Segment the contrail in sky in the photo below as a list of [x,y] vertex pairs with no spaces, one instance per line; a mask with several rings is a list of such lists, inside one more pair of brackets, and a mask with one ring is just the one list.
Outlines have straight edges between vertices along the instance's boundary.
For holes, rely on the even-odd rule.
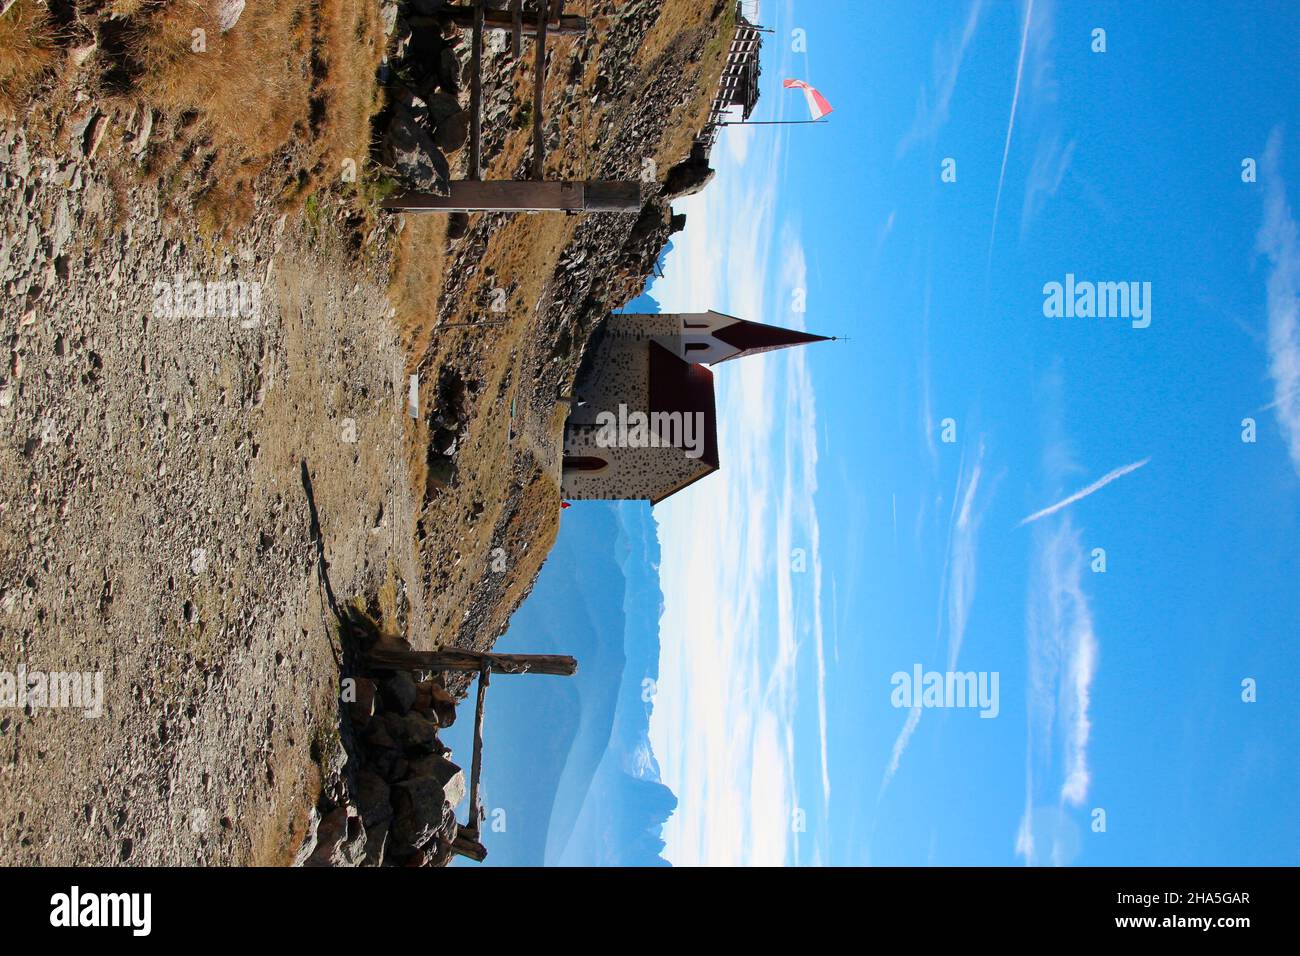
[[1018,60],[1015,84],[996,194],[989,248],[989,267],[991,270],[991,260],[999,213],[1001,195],[1020,93],[1029,26],[1033,13],[1033,0],[1028,1]]
[[1056,503],[1049,506],[1024,518],[1016,527],[1020,527],[1050,515],[1094,493],[1117,479],[1134,471],[1146,465],[1151,459],[1147,458],[1115,469],[1081,490]]

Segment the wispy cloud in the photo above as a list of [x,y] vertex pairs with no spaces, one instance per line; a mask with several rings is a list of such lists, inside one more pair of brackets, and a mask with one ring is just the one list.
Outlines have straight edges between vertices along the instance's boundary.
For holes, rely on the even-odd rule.
[[1139,469],[1151,461],[1150,457],[1116,468],[1084,488],[1053,504],[1027,516],[1018,523],[1017,528],[1034,522],[1057,512],[1087,497],[1121,477]]
[[[984,471],[985,444],[981,436],[973,464],[967,469],[964,456],[957,480],[949,526],[939,604],[947,610],[948,668],[954,670],[958,661],[975,595],[979,528],[988,503],[987,492],[981,498],[981,482]],[[911,709],[891,750],[891,756],[880,785],[878,799],[882,797],[899,769],[902,757],[921,720],[921,708],[917,706]]]
[[911,707],[903,727],[895,741],[891,750],[891,757],[882,779],[878,793],[878,801],[882,798],[896,774],[900,765],[902,756],[918,726],[922,715],[922,709],[919,703]]
[[1051,135],[1040,138],[1027,180],[1021,219],[1021,237],[1025,235],[1030,225],[1051,198],[1055,196],[1071,163],[1076,144],[1073,139],[1063,143],[1060,131],[1054,131]]
[[[804,352],[796,349],[785,357],[786,385],[781,394],[788,395],[782,432],[785,438],[783,485],[777,517],[778,554],[789,555],[798,538],[807,555],[808,568],[799,575],[811,574],[811,613],[797,616],[810,622],[804,633],[795,635],[794,650],[806,638],[812,642],[816,668],[816,690],[823,811],[829,808],[830,792],[825,652],[821,598],[820,528],[813,500],[817,487],[817,419],[814,388]],[[808,288],[807,262],[797,230],[787,222],[782,231],[782,271],[780,293]],[[778,608],[783,625],[793,627],[795,616],[793,602],[797,582],[787,560],[778,576]],[[802,326],[802,315],[791,315],[783,321],[791,327]],[[793,655],[788,663],[792,672],[795,665]]]
[[965,54],[975,34],[983,6],[983,0],[975,0],[969,8],[961,31],[946,42],[937,42],[934,53],[934,73],[933,90],[923,87],[920,93],[920,101],[912,124],[898,144],[896,155],[900,159],[914,146],[930,140],[947,123],[952,98]]
[[1064,865],[1076,851],[1071,838],[1074,828],[1064,809],[1084,805],[1091,781],[1087,750],[1091,732],[1091,688],[1097,669],[1099,649],[1089,602],[1083,588],[1085,565],[1082,537],[1068,516],[1059,526],[1037,536],[1027,613],[1029,676],[1025,807],[1016,840],[1016,850],[1030,865],[1042,862]]
[[960,507],[953,526],[948,565],[948,668],[955,671],[975,594],[979,526],[982,519],[982,511],[977,505],[985,448],[981,438],[974,464],[965,481],[965,489],[955,501],[960,500]]
[[1055,29],[1056,21],[1054,0],[1036,0],[1025,53],[1025,86],[1020,113],[1023,126],[1026,122],[1038,130],[1032,161],[1026,178],[1019,234],[1023,240],[1033,222],[1058,191],[1070,167],[1075,151],[1076,141],[1065,137],[1058,109],[1058,85],[1056,79]]
[[865,260],[863,272],[864,277],[875,274],[884,248],[894,229],[897,216],[897,209],[890,211],[883,224],[877,229],[875,238],[869,255]]
[[1261,177],[1265,187],[1265,213],[1263,225],[1257,236],[1257,249],[1268,258],[1272,268],[1267,284],[1269,372],[1274,384],[1274,401],[1270,407],[1274,409],[1296,473],[1300,475],[1300,244],[1296,222],[1289,205],[1280,165],[1283,134],[1280,127],[1272,129],[1261,162]]
[[1020,96],[1024,66],[1034,8],[1034,0],[1028,0],[1026,7],[1009,118],[996,191],[989,245],[989,259],[990,265],[996,235],[1002,191]]
[[921,354],[919,360],[919,393],[921,405],[920,413],[921,425],[932,474],[938,468],[938,451],[935,439],[935,423],[933,407],[933,390],[931,370],[930,325],[932,297],[931,263],[927,263],[927,269],[921,314],[922,336]]

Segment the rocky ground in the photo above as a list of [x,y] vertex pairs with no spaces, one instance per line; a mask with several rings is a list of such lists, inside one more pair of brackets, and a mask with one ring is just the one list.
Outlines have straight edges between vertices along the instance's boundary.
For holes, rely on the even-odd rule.
[[[662,184],[687,153],[716,74],[727,5],[667,0],[592,0],[589,35],[553,44],[546,89],[550,177],[648,178],[640,216],[383,216],[365,190],[325,189],[286,209],[275,189],[255,194],[249,219],[216,231],[169,205],[171,184],[141,172],[176,129],[163,113],[111,102],[90,81],[52,84],[26,114],[0,124],[0,270],[6,367],[0,371],[0,670],[103,672],[103,714],[0,705],[0,853],[6,863],[378,863],[445,863],[439,816],[459,793],[458,770],[441,757],[435,727],[449,720],[440,684],[389,677],[362,688],[372,702],[340,702],[341,680],[359,675],[330,595],[410,647],[490,647],[530,588],[559,524],[559,440],[568,392],[589,335],[607,313],[638,293],[673,224]],[[438,3],[381,6],[389,46],[377,152],[363,177],[372,192],[406,187],[394,123],[450,176],[463,172],[464,36],[433,21]],[[487,176],[521,176],[530,150],[522,114],[530,67],[494,41],[485,60]],[[256,309],[182,301],[176,283],[259,289]],[[409,375],[419,380],[417,416],[409,415]],[[98,55],[78,33],[77,62]]]

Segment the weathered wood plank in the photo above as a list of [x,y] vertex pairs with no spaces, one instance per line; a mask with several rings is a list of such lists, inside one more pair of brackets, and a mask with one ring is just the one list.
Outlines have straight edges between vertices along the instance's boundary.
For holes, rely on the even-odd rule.
[[367,664],[375,669],[478,672],[486,665],[497,674],[535,674],[557,676],[571,676],[577,672],[577,662],[573,657],[561,655],[519,655],[486,653],[459,649],[449,649],[437,651],[401,651],[374,647],[365,657]]
[[477,862],[482,862],[487,854],[487,850],[474,834],[472,835],[463,827],[458,833],[456,840],[451,845],[451,849],[455,854],[467,857]]
[[642,206],[642,188],[640,182],[630,181],[592,181],[584,184],[584,211],[592,212],[640,213]]
[[538,18],[535,36],[535,51],[533,103],[533,148],[532,167],[533,179],[540,181],[545,179],[545,152],[543,110],[546,58],[547,25],[549,0],[539,0]]
[[469,816],[470,826],[477,831],[481,818],[479,802],[479,791],[481,775],[483,750],[483,730],[486,693],[490,680],[491,666],[486,660],[480,668],[476,702],[473,736],[470,789]]
[[450,194],[444,197],[426,193],[410,192],[388,198],[381,203],[381,208],[396,211],[430,211],[453,212],[497,211],[511,212],[550,211],[640,213],[642,205],[639,182],[551,182],[494,180],[490,181],[457,180],[450,183]]
[[470,109],[470,151],[468,177],[472,180],[482,180],[481,141],[482,105],[482,59],[484,16],[484,0],[473,0],[473,25],[471,39],[471,86]]
[[[573,15],[561,15],[551,12],[547,18],[547,29],[552,35],[567,36],[586,35],[588,28],[588,23],[585,17]],[[491,30],[514,30],[514,24],[511,11],[499,10],[485,10],[485,28]],[[455,25],[465,28],[471,27],[473,22],[473,9],[469,6],[444,7],[443,11]],[[521,32],[524,37],[535,37],[538,27],[531,23],[521,23]],[[410,23],[414,26],[426,25],[422,21],[437,21],[437,16],[432,17],[412,17]]]

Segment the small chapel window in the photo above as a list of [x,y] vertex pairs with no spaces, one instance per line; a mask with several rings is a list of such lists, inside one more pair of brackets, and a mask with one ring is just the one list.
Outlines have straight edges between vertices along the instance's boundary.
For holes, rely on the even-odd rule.
[[563,471],[594,472],[598,472],[608,467],[608,463],[605,459],[594,456],[566,456],[563,460]]

